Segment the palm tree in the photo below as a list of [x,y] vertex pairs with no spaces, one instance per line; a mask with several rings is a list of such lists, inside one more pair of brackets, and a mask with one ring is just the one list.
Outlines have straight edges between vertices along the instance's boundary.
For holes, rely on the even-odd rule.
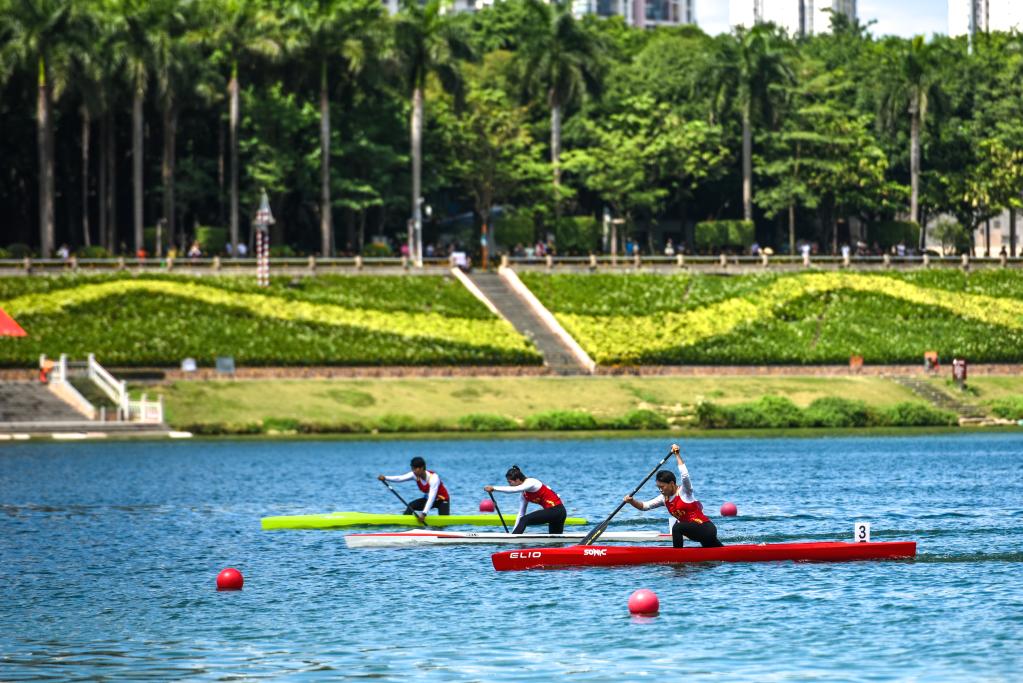
[[564,109],[578,99],[584,91],[596,96],[600,92],[602,71],[601,46],[598,38],[583,27],[573,16],[570,2],[560,1],[548,4],[539,0],[528,0],[530,10],[538,15],[538,20],[547,28],[527,37],[522,50],[519,64],[522,78],[527,94],[544,97],[550,109],[551,121],[551,137],[550,148],[556,209],[561,206],[557,198],[561,175],[560,163],[562,123]]
[[410,133],[412,165],[412,213],[415,230],[415,252],[412,256],[417,264],[421,264],[421,198],[422,136],[424,93],[428,77],[432,74],[436,75],[442,86],[460,99],[463,87],[462,76],[458,67],[458,60],[472,58],[472,49],[442,12],[441,0],[428,0],[423,6],[416,0],[403,0],[402,10],[395,18],[394,34],[396,55],[404,86],[412,101]]
[[239,63],[251,55],[275,57],[281,53],[281,42],[278,38],[278,23],[273,12],[258,0],[207,0],[201,11],[204,28],[192,35],[211,47],[215,58],[229,67],[230,73],[228,84],[229,115],[230,195],[230,240],[233,256],[238,253],[239,226],[238,205],[238,182],[239,72]]
[[290,5],[288,23],[298,43],[298,49],[307,54],[319,68],[320,142],[320,161],[321,179],[320,207],[321,251],[322,256],[330,256],[332,249],[332,209],[330,179],[330,64],[336,63],[344,74],[351,76],[358,74],[372,50],[370,44],[372,39],[371,28],[381,15],[382,5],[379,0],[312,0],[308,2],[295,2]]
[[[742,196],[744,220],[753,221],[752,158],[752,124],[754,116],[758,114],[763,121],[770,121],[773,113],[774,93],[777,86],[791,83],[794,77],[787,58],[792,46],[774,25],[758,24],[751,29],[739,28],[733,39],[725,42],[714,66],[714,77],[719,86],[719,94],[733,96],[740,113],[742,128]],[[720,96],[716,99],[719,105],[726,99]]]
[[68,46],[76,40],[76,22],[78,18],[68,0],[11,0],[0,13],[0,23],[5,40],[0,45],[0,63],[36,69],[38,74],[37,117],[37,137],[40,250],[42,256],[48,257],[53,250],[55,239],[55,224],[54,207],[55,199],[53,106],[55,97],[63,87],[67,62]]
[[[910,42],[901,44],[887,66],[887,80],[881,102],[883,119],[891,125],[900,120],[906,112],[910,118],[910,221],[919,223],[920,142],[922,129],[925,123],[930,99],[941,94],[938,82],[939,77],[934,46],[927,44],[922,36],[916,36]],[[921,246],[925,237],[921,230]]]

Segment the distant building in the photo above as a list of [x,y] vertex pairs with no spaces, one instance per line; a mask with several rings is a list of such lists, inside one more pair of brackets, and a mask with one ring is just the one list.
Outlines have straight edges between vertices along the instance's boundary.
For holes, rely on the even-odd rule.
[[[573,14],[577,17],[588,15],[606,17],[621,16],[627,24],[638,27],[675,26],[696,23],[695,0],[572,0]],[[475,11],[493,4],[495,0],[454,0],[452,9],[456,12]],[[398,12],[400,5],[400,0],[382,0],[391,14]]]
[[948,0],[948,31],[950,36],[972,35],[978,32],[1023,30],[1023,2],[1019,0]]
[[750,27],[756,24],[770,22],[778,25],[794,36],[806,36],[818,33],[826,33],[830,28],[830,14],[843,14],[851,20],[857,19],[856,0],[730,0],[729,11],[729,25]]

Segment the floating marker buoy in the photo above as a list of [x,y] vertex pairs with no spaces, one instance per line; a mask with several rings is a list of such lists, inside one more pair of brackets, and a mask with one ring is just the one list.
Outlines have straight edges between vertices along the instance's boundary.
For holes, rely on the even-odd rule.
[[231,568],[224,568],[218,575],[216,580],[217,590],[221,591],[242,590],[244,579],[241,573],[237,569]]
[[721,507],[720,511],[721,515],[729,517],[737,515],[737,507],[734,503],[730,502],[725,502]]
[[659,598],[653,591],[646,589],[638,589],[631,594],[628,601],[629,612],[636,615],[652,616],[657,614],[659,610]]
[[480,502],[479,507],[480,512],[491,513],[495,511],[494,501],[487,499],[485,499]]

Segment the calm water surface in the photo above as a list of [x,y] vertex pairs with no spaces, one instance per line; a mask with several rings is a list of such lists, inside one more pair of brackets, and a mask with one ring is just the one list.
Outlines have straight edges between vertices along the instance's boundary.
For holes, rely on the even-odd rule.
[[[486,547],[348,550],[337,531],[260,531],[260,516],[337,510],[396,511],[394,498],[372,477],[406,471],[410,455],[423,455],[442,475],[453,497],[453,512],[475,512],[485,483],[496,483],[513,462],[559,491],[571,512],[599,522],[667,450],[664,440],[362,442],[33,444],[0,447],[0,680],[89,679],[369,678],[438,681],[545,681],[558,677],[604,682],[645,675],[727,680],[1021,680],[1023,662],[1023,438],[1013,435],[791,440],[699,440],[684,444],[698,497],[710,511],[733,499],[740,517],[716,520],[725,543],[850,539],[854,519],[870,520],[875,540],[916,539],[920,550],[916,561],[837,564],[744,564],[495,573]],[[643,586],[659,593],[663,612],[653,619],[631,618],[625,606],[629,593]],[[664,515],[625,509],[613,523],[615,530],[665,528]],[[247,578],[243,592],[217,593],[214,577],[225,566],[237,566]],[[511,495],[498,498],[508,512],[517,506]]]

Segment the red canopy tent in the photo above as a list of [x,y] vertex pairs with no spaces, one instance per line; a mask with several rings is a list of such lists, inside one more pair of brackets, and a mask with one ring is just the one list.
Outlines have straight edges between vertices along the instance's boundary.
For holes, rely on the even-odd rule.
[[17,336],[15,337],[27,336],[27,334],[23,328],[12,318],[1,309],[0,310],[0,336]]

